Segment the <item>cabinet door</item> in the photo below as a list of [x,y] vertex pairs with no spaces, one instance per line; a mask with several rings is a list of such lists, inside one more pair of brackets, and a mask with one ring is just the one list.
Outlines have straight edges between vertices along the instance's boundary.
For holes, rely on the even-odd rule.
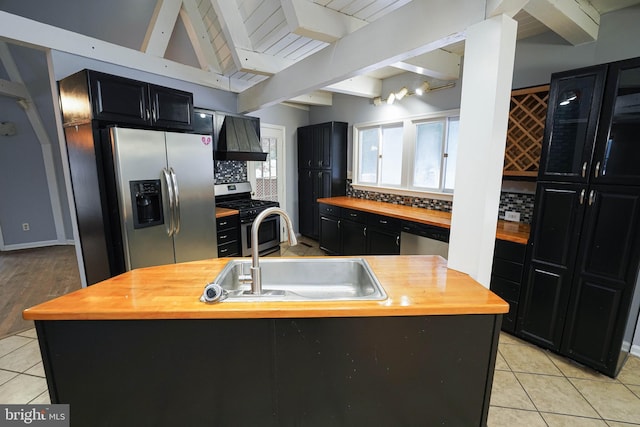
[[330,216],[320,215],[319,234],[319,245],[321,249],[330,254],[335,255],[341,255],[341,223],[338,218]]
[[313,195],[313,186],[314,181],[313,177],[314,171],[308,170],[300,170],[298,175],[299,203],[299,230],[302,235],[310,237],[313,237],[314,200]]
[[298,142],[298,169],[304,169],[311,168],[313,160],[313,134],[312,127],[304,127],[298,128],[297,134]]
[[342,238],[342,255],[365,255],[367,250],[367,227],[365,224],[353,221],[343,220],[341,222]]
[[587,182],[598,122],[607,66],[598,66],[566,72],[553,74],[552,77],[539,174],[539,180],[549,180],[579,182]]
[[117,122],[143,125],[148,123],[148,119],[150,115],[150,111],[148,103],[148,88],[146,83],[111,75],[101,73],[91,72],[90,76],[91,96],[94,114],[95,119]]
[[321,168],[331,168],[332,158],[332,123],[325,123],[315,127],[313,136],[314,146],[314,167]]
[[374,227],[367,228],[368,246],[367,254],[372,255],[400,255],[400,231],[392,231]]
[[537,188],[535,209],[530,252],[531,256],[523,294],[523,300],[518,314],[517,333],[546,348],[559,349],[571,285],[571,279],[576,256],[575,249],[578,243],[580,227],[583,217],[586,188],[578,184],[560,184],[540,183]]
[[192,129],[192,120],[193,98],[192,94],[190,93],[168,88],[153,85],[149,85],[149,89],[151,104],[151,121],[153,125],[158,127],[189,130]]
[[581,238],[579,258],[576,263],[576,273],[571,298],[562,350],[572,358],[614,376],[636,281],[640,248],[640,188],[632,187],[592,186],[589,197]]
[[606,88],[602,117],[598,134],[598,138],[592,171],[593,182],[630,185],[640,185],[640,57],[635,59],[617,62],[610,65]]

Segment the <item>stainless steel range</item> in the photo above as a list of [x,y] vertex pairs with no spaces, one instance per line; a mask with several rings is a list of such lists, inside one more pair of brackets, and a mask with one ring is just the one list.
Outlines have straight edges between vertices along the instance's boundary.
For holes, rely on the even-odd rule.
[[[251,230],[253,222],[257,215],[265,209],[274,206],[279,207],[279,203],[274,201],[251,199],[251,185],[248,181],[238,183],[215,185],[215,196],[216,206],[221,207],[239,210],[240,226],[241,252],[242,256],[251,256]],[[280,249],[280,217],[277,215],[272,215],[264,219],[261,225],[258,233],[259,241],[259,251],[260,255],[271,253]]]

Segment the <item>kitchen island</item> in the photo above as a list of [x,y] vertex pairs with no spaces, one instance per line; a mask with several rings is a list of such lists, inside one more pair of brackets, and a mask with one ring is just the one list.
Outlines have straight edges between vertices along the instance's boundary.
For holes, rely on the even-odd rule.
[[223,302],[209,305],[198,301],[204,286],[220,272],[229,259],[222,258],[134,270],[26,310],[22,316],[35,321],[52,403],[70,403],[72,425],[148,425],[317,426],[486,425],[502,313],[508,312],[508,304],[464,274],[447,268],[445,259],[433,256],[364,256],[389,297],[381,301],[293,302]]

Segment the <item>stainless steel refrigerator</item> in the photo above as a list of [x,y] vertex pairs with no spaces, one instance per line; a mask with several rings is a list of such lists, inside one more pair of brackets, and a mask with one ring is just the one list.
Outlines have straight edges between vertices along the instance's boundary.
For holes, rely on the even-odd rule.
[[211,135],[200,135],[113,127],[109,130],[112,149],[125,265],[127,270],[142,267],[159,265],[217,257],[214,188],[213,145]]

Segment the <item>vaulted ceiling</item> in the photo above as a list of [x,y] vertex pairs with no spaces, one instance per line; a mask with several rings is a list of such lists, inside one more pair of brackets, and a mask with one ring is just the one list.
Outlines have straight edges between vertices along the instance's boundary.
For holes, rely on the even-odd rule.
[[[41,12],[19,0],[0,0],[0,40],[41,48],[50,48],[239,93],[239,111],[250,111],[282,101],[327,105],[331,103],[331,94],[336,92],[371,98],[381,95],[382,79],[406,72],[422,75],[425,80],[454,80],[459,78],[461,58],[464,53],[464,32],[468,26],[503,12],[519,22],[518,39],[525,38],[547,31],[554,31],[569,43],[574,45],[596,41],[601,14],[635,4],[640,0],[426,0],[141,0],[112,3],[80,0],[56,1],[58,14]],[[104,30],[106,14],[112,24],[117,23],[116,32]],[[77,19],[63,18],[75,11]]]

